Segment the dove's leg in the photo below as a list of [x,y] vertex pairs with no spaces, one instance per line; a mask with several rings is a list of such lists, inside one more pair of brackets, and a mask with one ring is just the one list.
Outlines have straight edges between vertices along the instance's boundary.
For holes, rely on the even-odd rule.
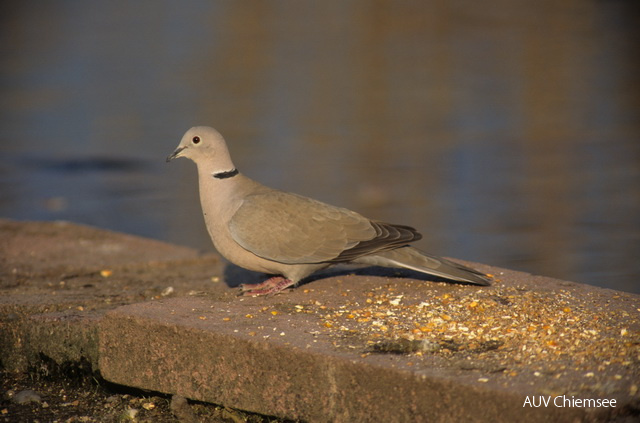
[[275,294],[295,284],[295,282],[281,276],[274,276],[259,284],[244,284],[240,285],[242,295],[262,295]]

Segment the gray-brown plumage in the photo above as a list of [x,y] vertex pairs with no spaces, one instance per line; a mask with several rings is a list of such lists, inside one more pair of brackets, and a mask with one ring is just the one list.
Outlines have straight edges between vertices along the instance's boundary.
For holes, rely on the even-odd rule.
[[273,294],[295,284],[303,278],[318,270],[339,262],[350,262],[391,267],[402,267],[456,281],[489,286],[489,279],[478,271],[442,258],[428,255],[408,245],[423,237],[412,227],[370,220],[355,212],[323,203],[309,198],[265,187],[238,172],[231,160],[225,141],[217,131],[208,127],[195,127],[187,131],[176,150],[166,160],[187,156],[197,164],[201,204],[207,228],[216,249],[231,262],[249,270],[277,275],[260,284],[241,286],[245,293],[253,295]]

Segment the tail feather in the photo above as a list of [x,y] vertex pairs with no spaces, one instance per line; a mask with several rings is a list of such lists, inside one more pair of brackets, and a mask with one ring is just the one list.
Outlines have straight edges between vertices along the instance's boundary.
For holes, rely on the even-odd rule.
[[489,278],[484,274],[476,270],[443,258],[426,254],[415,248],[410,246],[406,246],[395,249],[379,252],[374,255],[360,257],[352,262],[358,263],[394,267],[406,268],[423,273],[441,277],[456,281],[486,286],[491,284]]

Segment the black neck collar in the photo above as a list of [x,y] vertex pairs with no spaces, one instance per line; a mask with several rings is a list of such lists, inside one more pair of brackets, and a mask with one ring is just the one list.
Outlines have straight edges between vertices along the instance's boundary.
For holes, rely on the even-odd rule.
[[235,167],[234,169],[227,171],[220,172],[211,174],[213,177],[219,179],[225,179],[233,177],[239,174],[239,172]]

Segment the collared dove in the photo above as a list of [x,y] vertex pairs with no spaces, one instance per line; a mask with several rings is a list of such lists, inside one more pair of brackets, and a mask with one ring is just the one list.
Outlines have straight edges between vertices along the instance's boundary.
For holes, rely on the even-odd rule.
[[337,263],[346,262],[408,269],[456,281],[480,285],[490,285],[487,276],[475,270],[442,258],[425,254],[408,244],[423,237],[412,227],[371,220],[355,212],[301,196],[267,187],[241,174],[234,165],[223,137],[214,128],[199,126],[187,130],[175,152],[167,157],[167,162],[177,157],[187,157],[197,164],[201,204],[207,229],[215,247],[221,255],[236,265],[253,271],[276,275],[259,284],[241,285],[241,291],[246,295],[259,295],[274,294],[294,285],[302,279],[316,271]]

